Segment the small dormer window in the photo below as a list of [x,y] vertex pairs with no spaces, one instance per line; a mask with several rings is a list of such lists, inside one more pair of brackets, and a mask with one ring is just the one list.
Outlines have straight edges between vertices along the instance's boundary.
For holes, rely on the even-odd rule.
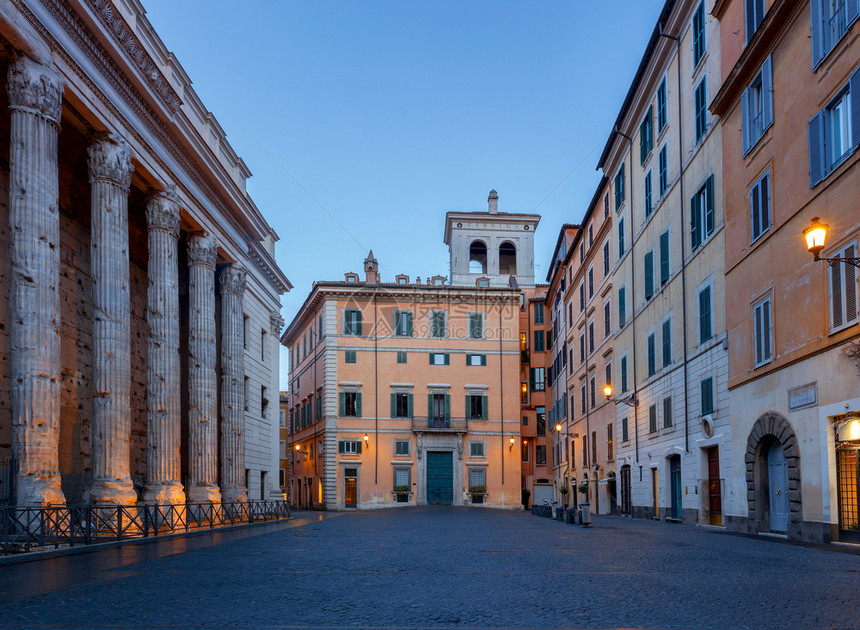
[[435,286],[443,286],[444,284],[444,277],[438,276],[434,276],[432,280],[432,284]]
[[486,288],[490,286],[490,279],[485,277],[480,277],[482,278],[478,278],[476,283],[478,287],[485,288]]
[[408,276],[404,275],[397,275],[396,278],[396,284],[401,285],[407,285],[409,281],[409,280]]
[[345,274],[346,283],[354,283],[358,282],[358,278],[357,274],[351,273]]

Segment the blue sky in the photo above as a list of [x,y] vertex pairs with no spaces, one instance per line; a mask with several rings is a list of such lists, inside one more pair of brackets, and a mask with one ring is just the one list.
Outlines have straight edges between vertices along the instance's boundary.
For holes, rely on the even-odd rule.
[[144,0],[149,18],[167,48],[177,56],[207,108],[214,113],[234,148],[253,172],[247,189],[280,238],[275,257],[296,288],[282,298],[284,318],[290,322],[315,280],[342,279],[345,271],[359,272],[368,247],[374,250],[385,281],[398,273],[422,276],[448,273],[448,252],[441,238],[446,210],[484,210],[489,189],[498,190],[500,211],[540,213],[543,217],[536,234],[536,275],[543,279],[561,223],[580,220],[599,180],[596,164],[664,0],[473,1],[245,1],[238,11],[236,0]]

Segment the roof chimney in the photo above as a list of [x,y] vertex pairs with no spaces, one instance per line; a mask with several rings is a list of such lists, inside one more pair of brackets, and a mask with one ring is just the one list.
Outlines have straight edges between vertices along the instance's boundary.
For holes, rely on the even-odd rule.
[[490,191],[488,198],[489,206],[489,213],[494,214],[498,213],[498,192],[494,189]]
[[367,257],[364,262],[364,267],[366,275],[366,283],[379,283],[378,266],[378,262],[375,258],[371,249]]

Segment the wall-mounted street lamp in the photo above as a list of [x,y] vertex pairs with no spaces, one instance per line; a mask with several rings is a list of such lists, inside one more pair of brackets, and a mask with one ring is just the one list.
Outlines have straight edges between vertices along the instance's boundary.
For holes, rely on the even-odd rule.
[[301,446],[298,444],[296,444],[294,448],[295,448],[296,451],[300,451],[301,450]]
[[369,448],[369,437],[367,433],[365,433],[363,437],[363,440],[366,448]]
[[636,398],[635,393],[631,393],[629,397],[614,399],[612,397],[613,390],[610,384],[608,383],[604,386],[603,391],[607,401],[620,402],[625,404],[631,407],[636,407],[639,403],[638,398]]
[[512,437],[508,439],[510,443],[509,450],[512,450],[514,445],[515,445],[515,439],[516,438]]
[[[570,439],[575,439],[579,437],[579,433],[572,433],[566,432],[567,437],[572,438]],[[556,432],[562,432],[563,428],[562,424],[561,423],[557,423],[554,428]]]
[[814,217],[811,222],[811,225],[803,231],[803,235],[806,241],[808,251],[813,254],[815,261],[826,261],[832,268],[840,263],[846,263],[854,266],[860,268],[860,258],[854,257],[822,257],[819,255],[825,246],[826,235],[829,225],[821,223],[818,217]]

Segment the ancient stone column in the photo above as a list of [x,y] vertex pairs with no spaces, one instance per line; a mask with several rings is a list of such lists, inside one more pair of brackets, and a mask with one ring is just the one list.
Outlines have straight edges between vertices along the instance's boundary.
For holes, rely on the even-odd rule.
[[217,243],[205,232],[189,235],[188,244],[189,283],[188,400],[190,486],[186,489],[190,502],[221,502],[221,495],[218,484],[218,446],[217,439],[218,427],[216,353],[215,294],[215,271]]
[[246,282],[246,270],[237,264],[224,267],[220,275],[221,303],[221,480],[222,500],[226,503],[247,502],[247,490],[245,483],[244,449],[245,445],[244,432],[244,331],[243,298]]
[[92,202],[91,223],[91,270],[93,285],[93,333],[94,391],[91,427],[92,471],[93,477],[90,489],[90,500],[95,503],[132,504],[138,500],[130,476],[129,440],[130,436],[130,306],[127,200],[133,167],[129,148],[121,138],[107,134],[98,134],[87,149]]
[[148,262],[147,323],[149,327],[147,374],[147,474],[144,501],[155,504],[185,504],[185,495],[180,479],[180,389],[178,247],[180,220],[179,200],[174,190],[169,190],[151,193],[147,201],[146,215],[148,231]]
[[9,202],[9,220],[11,231],[11,281],[10,294],[12,450],[15,466],[15,499],[18,505],[64,504],[65,499],[60,487],[58,447],[60,416],[60,306],[59,291],[60,255],[60,230],[58,204],[58,134],[64,85],[56,71],[20,55],[9,66],[7,88],[11,113]]

